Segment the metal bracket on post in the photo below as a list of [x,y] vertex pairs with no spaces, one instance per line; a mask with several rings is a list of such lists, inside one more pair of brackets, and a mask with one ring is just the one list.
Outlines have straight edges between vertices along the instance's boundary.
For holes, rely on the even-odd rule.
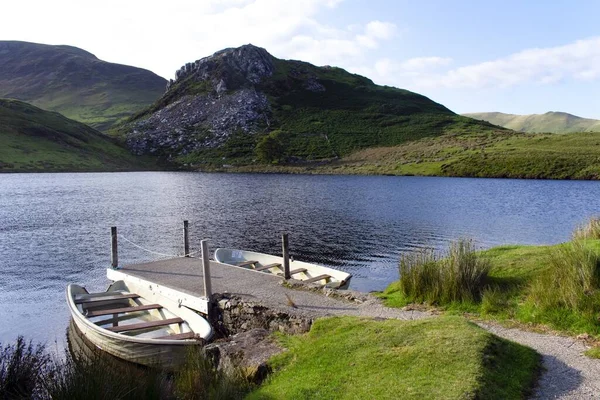
[[208,246],[208,240],[201,240],[202,260],[203,270],[204,292],[205,296],[210,303],[212,296],[212,290],[210,270],[210,264]]
[[288,280],[289,279],[291,278],[290,271],[290,267],[289,263],[290,261],[289,252],[289,248],[288,235],[289,234],[286,233],[282,234],[282,243],[283,259],[284,279]]
[[185,257],[190,257],[189,242],[189,235],[188,220],[184,220],[183,223],[184,248],[184,253]]
[[117,231],[117,227],[111,227],[111,265],[113,269],[117,269],[118,267],[118,248]]

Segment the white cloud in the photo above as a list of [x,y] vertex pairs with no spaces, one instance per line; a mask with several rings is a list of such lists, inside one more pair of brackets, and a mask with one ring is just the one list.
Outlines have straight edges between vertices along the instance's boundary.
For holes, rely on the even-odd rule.
[[503,58],[453,69],[441,74],[422,75],[412,83],[419,87],[465,88],[508,87],[523,84],[538,84],[545,85],[572,79],[580,81],[590,81],[600,77],[600,36],[588,39],[580,40],[570,44],[556,47],[527,49]]
[[278,57],[299,59],[318,64],[344,65],[365,63],[367,53],[379,47],[381,42],[393,38],[396,28],[394,24],[377,20],[360,25],[351,25],[346,28],[334,27],[320,21],[322,17],[340,5],[343,0],[297,0],[291,1],[267,0],[172,0],[167,3],[158,0],[134,1],[106,0],[102,2],[83,2],[79,0],[32,0],[27,2],[12,2],[6,5],[4,15],[14,17],[5,19],[0,26],[0,38],[55,44],[70,44],[88,50],[105,60],[143,67],[167,77],[172,77],[176,69],[188,62],[207,56],[220,49],[250,43],[263,47]]

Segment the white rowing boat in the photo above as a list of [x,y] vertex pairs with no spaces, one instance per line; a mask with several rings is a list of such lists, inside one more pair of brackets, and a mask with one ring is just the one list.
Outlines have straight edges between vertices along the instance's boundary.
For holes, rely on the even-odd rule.
[[[218,248],[215,252],[215,261],[226,264],[283,276],[283,258],[281,257],[260,253],[241,250]],[[305,262],[294,260],[290,260],[290,274],[292,279],[303,281],[305,283],[316,283],[328,287],[340,289],[347,289],[349,285],[352,275],[348,273],[331,268]]]
[[132,282],[116,281],[104,293],[89,293],[85,288],[75,284],[67,285],[67,301],[74,322],[81,333],[98,348],[124,360],[148,366],[172,369],[182,364],[190,347],[200,345],[212,336],[212,329],[207,320],[192,310],[171,303],[158,293],[154,293],[151,286],[136,285]]

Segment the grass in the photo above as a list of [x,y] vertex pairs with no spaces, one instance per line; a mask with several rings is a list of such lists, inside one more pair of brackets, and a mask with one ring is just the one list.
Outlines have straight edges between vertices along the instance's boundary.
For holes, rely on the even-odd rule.
[[[436,260],[434,265],[429,262],[413,267],[417,271],[426,271],[425,275],[429,278],[433,276],[439,281],[435,284],[422,285],[418,296],[414,296],[414,290],[404,285],[403,281],[414,279],[409,275],[393,283],[380,295],[389,306],[402,307],[414,302],[432,304],[449,311],[475,313],[483,317],[501,320],[511,319],[522,323],[549,326],[554,329],[574,334],[587,333],[600,338],[600,239],[588,239],[565,243],[553,246],[504,246],[472,254],[489,262],[489,271],[486,282],[476,288],[481,297],[474,296],[458,298],[438,295],[440,286],[444,285],[444,275],[427,271],[434,266],[443,265],[443,261]],[[471,288],[465,284],[463,290]]]
[[590,219],[587,223],[577,227],[573,233],[573,240],[600,239],[600,218],[595,217]]
[[179,370],[172,372],[145,368],[132,364],[123,362],[97,351],[92,354],[66,352],[66,360],[55,360],[42,345],[34,345],[19,337],[15,343],[0,348],[0,399],[35,398],[63,400],[123,399],[140,400],[150,399],[165,400],[175,399],[194,400],[211,400],[242,399],[252,388],[243,375],[236,371],[224,372],[216,370],[211,362],[204,357],[201,350],[191,351],[185,364]]
[[600,179],[600,133],[581,133],[565,135],[541,134],[524,134],[508,131],[482,132],[449,132],[454,129],[450,127],[440,136],[409,141],[400,145],[383,147],[375,146],[358,150],[338,159],[333,157],[313,163],[290,163],[278,166],[249,164],[235,168],[240,172],[270,172],[327,174],[397,175],[486,177],[501,178],[550,179]]
[[29,398],[39,390],[38,383],[47,374],[50,361],[50,357],[46,354],[43,346],[39,345],[35,345],[31,342],[26,342],[23,337],[19,337],[14,344],[10,344],[0,348],[0,398],[4,399],[21,398]]
[[146,157],[135,157],[116,141],[89,127],[56,113],[45,111],[31,105],[14,100],[0,100],[0,172],[63,171],[102,171],[135,170],[155,168],[155,162]]
[[379,321],[349,317],[338,317],[317,320],[308,334],[301,336],[286,336],[281,339],[288,351],[276,357],[271,362],[275,372],[262,386],[248,396],[249,399],[306,399],[310,398],[337,399],[389,399],[404,398],[408,399],[435,398],[443,399],[468,398],[504,399],[525,397],[534,382],[539,364],[539,356],[531,349],[499,338],[458,317],[445,317],[414,321],[385,320]]
[[598,346],[590,349],[585,352],[585,355],[592,358],[600,359],[600,346]]
[[441,258],[431,251],[424,251],[403,255],[400,261],[399,271],[400,275],[399,286],[406,299],[412,302],[434,304],[444,304],[458,301],[469,302],[480,300],[483,294],[490,268],[488,261],[475,253],[472,242],[467,240],[461,240],[452,243],[447,254]]

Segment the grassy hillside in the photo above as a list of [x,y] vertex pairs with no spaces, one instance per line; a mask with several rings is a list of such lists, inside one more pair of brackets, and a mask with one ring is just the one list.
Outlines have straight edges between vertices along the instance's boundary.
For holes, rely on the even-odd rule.
[[17,99],[28,102],[44,109],[59,112],[66,116],[101,130],[106,129],[155,101],[165,90],[166,80],[147,70],[128,66],[110,63],[100,60],[90,53],[72,46],[55,46],[13,41],[0,41],[0,97]]
[[308,335],[283,338],[283,345],[289,349],[271,362],[276,372],[260,388],[250,395],[249,399],[497,399],[511,399],[524,398],[535,380],[539,357],[532,349],[499,338],[460,318],[446,317],[415,321],[384,320],[377,321],[347,317],[316,320]]
[[582,118],[574,115],[562,112],[550,112],[543,114],[520,115],[499,113],[500,112],[490,112],[486,113],[476,113],[464,114],[464,116],[485,121],[517,131],[540,133],[538,132],[561,133],[584,132],[600,132],[600,120]]
[[153,168],[153,162],[145,158],[135,157],[114,140],[83,124],[69,119],[57,113],[45,111],[26,103],[15,100],[0,99],[0,172],[61,171],[109,171]]
[[[456,129],[466,132],[477,131],[491,131],[495,128],[488,124],[458,116],[443,106],[422,95],[398,88],[376,85],[367,78],[349,73],[342,69],[333,67],[318,67],[299,61],[277,60],[275,73],[272,79],[265,82],[262,87],[270,97],[273,116],[271,128],[282,131],[279,137],[287,153],[293,156],[309,159],[318,159],[345,156],[359,149],[376,146],[390,146],[425,137],[437,136]],[[309,91],[304,88],[309,77],[315,77],[325,91]]]
[[482,177],[503,178],[552,179],[600,179],[600,133],[584,133],[568,135],[518,133],[510,131],[496,131],[498,132],[465,134],[451,133],[438,137],[421,139],[397,146],[368,148],[351,154],[339,160],[323,163],[299,163],[292,165],[249,165],[232,169],[242,171],[259,171],[297,173],[372,174]]

